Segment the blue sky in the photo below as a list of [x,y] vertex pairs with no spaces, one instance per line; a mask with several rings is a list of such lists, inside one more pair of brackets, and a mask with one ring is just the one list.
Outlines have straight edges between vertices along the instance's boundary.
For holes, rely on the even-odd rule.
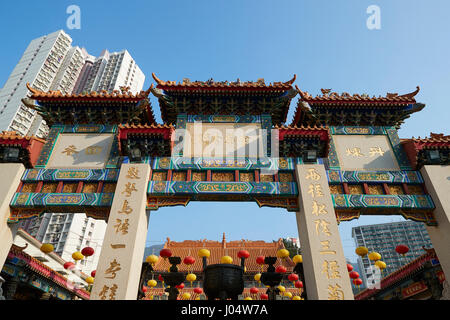
[[[117,1],[42,0],[2,2],[0,33],[2,41],[0,76],[1,87],[31,40],[63,28],[74,39],[73,44],[86,48],[91,55],[99,55],[104,48],[114,51],[127,49],[147,76],[145,87],[149,87],[152,82],[151,73],[155,72],[161,79],[179,81],[186,77],[196,80],[255,80],[262,77],[268,82],[289,80],[297,73],[296,85],[315,95],[323,88],[330,88],[334,91],[384,96],[388,92],[409,93],[418,85],[422,87],[417,100],[428,105],[424,110],[408,119],[399,132],[401,138],[429,135],[430,131],[449,134],[450,109],[447,104],[450,81],[450,29],[447,16],[450,9],[449,0],[420,1],[416,0],[355,0],[327,1],[320,0],[302,1],[231,0],[225,1],[202,0],[190,1]],[[148,244],[164,241],[167,236],[174,240],[203,239],[219,240],[225,231],[229,240],[246,239],[269,241],[281,237],[297,235],[295,215],[280,209],[260,208],[254,203],[191,203],[186,207],[166,208],[153,213],[150,220]],[[366,217],[357,221],[341,224],[340,229],[346,255],[354,257],[350,232],[353,225],[401,220],[397,217]],[[81,30],[68,30],[66,8],[73,3],[81,8]],[[370,30],[365,26],[369,15],[365,10],[371,5],[378,5],[381,10],[381,30]],[[159,108],[156,100],[152,98],[152,105],[159,120]],[[297,97],[291,106],[290,119],[293,113]]]

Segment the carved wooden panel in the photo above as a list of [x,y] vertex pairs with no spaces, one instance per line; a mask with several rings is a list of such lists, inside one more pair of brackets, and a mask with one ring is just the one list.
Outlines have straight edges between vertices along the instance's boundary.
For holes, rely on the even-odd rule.
[[274,176],[272,175],[260,175],[260,181],[263,182],[274,182]]
[[233,172],[213,172],[212,175],[212,181],[229,182],[233,182],[235,181],[235,177]]
[[57,189],[58,183],[44,183],[43,186],[42,191],[40,192],[45,193],[55,193]]
[[165,171],[157,172],[158,171],[154,172],[153,173],[152,180],[155,181],[167,181],[167,172],[163,172]]
[[83,186],[83,193],[95,193],[97,192],[98,184],[99,183],[85,183]]
[[65,193],[76,193],[78,187],[78,183],[64,183],[62,192]]
[[383,195],[384,193],[384,191],[382,185],[373,185],[369,184],[368,186],[369,194],[374,195]]
[[425,194],[423,187],[420,185],[407,185],[409,193],[414,195],[415,194]]
[[208,180],[206,178],[206,172],[192,172],[191,180],[194,181],[204,181]]
[[173,172],[172,175],[172,181],[186,181],[186,172]]
[[240,173],[240,181],[247,182],[253,182],[255,181],[254,177],[254,173],[250,172],[247,173],[243,172],[244,173]]
[[279,181],[282,182],[294,182],[294,178],[292,173],[279,173]]
[[23,193],[34,193],[36,189],[37,185],[36,183],[24,183],[21,191]]
[[364,194],[362,185],[358,185],[350,184],[348,186],[350,194]]
[[404,193],[403,189],[401,185],[390,185],[388,186],[389,188],[390,194],[395,195],[400,195],[404,194]]
[[116,188],[116,184],[114,183],[105,183],[103,189],[103,193],[114,193]]
[[340,185],[331,185],[329,186],[330,188],[330,193],[333,194],[341,194],[345,193],[343,191],[343,187]]

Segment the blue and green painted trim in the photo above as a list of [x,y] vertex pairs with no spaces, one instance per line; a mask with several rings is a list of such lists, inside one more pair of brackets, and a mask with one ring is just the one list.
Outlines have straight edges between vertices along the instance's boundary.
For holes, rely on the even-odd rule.
[[388,208],[416,209],[433,210],[435,207],[430,195],[358,195],[354,194],[350,195],[344,194],[332,194],[332,198],[335,209],[350,209],[373,208]]
[[22,178],[22,182],[50,181],[83,181],[96,182],[100,181],[117,182],[120,170],[118,169],[29,169],[24,172]]
[[112,204],[114,193],[16,193],[11,201],[10,206],[13,208],[28,207],[33,208],[31,207],[56,206],[77,206],[110,207]]

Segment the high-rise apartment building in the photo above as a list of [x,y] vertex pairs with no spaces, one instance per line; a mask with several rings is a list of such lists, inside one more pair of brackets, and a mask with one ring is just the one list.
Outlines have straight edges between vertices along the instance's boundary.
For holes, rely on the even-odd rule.
[[120,89],[120,87],[130,87],[129,91],[136,93],[142,90],[145,80],[145,76],[127,50],[113,53],[104,50],[99,58],[95,58],[87,53],[85,49],[71,46],[73,39],[62,30],[31,41],[25,52],[6,82],[4,86],[0,91],[0,130],[15,131],[22,135],[35,135],[42,138],[48,134],[48,127],[40,116],[35,111],[25,107],[21,100],[29,94],[26,83],[30,83],[32,87],[44,92],[49,91],[59,91],[63,94],[79,93],[105,90],[109,92]]
[[92,247],[95,252],[93,256],[87,257],[78,263],[79,268],[84,272],[88,274],[96,268],[100,254],[104,236],[106,231],[106,222],[102,220],[97,220],[87,217],[82,213],[69,214],[45,213],[40,217],[27,220],[20,223],[20,227],[41,242],[46,243],[50,243],[56,248],[54,252],[67,261],[72,261],[72,254],[77,251],[81,251],[85,247]]
[[[71,47],[72,39],[63,31],[59,31],[31,41],[20,60],[14,69],[0,92],[0,130],[8,130],[17,131],[20,135],[33,134],[43,138],[48,132],[48,127],[39,125],[42,121],[35,111],[27,108],[23,105],[21,101],[29,93],[25,83],[29,83],[35,88],[42,91],[49,91]],[[36,132],[29,132],[32,126],[35,128]]]
[[[423,223],[411,221],[399,222],[360,226],[352,228],[352,236],[357,247],[363,246],[368,248],[369,253],[374,251],[379,253],[387,266],[383,272],[382,277],[391,273],[413,260],[424,254],[423,247],[432,248],[432,244],[429,236]],[[364,258],[358,257],[358,261],[361,278],[367,287],[369,279],[369,285],[374,274],[373,262],[369,260],[367,254]],[[394,250],[400,244],[408,246],[409,251],[404,257]]]
[[97,91],[98,92],[104,90],[111,92],[115,90],[119,90],[121,86],[129,87],[131,92],[136,93],[142,90],[145,80],[145,76],[127,50],[119,52],[110,53],[105,49],[100,56],[95,61],[84,76],[87,78],[83,87],[79,86],[76,93]]
[[87,51],[78,47],[72,47],[68,52],[49,90],[55,91],[59,91],[63,94],[71,94],[75,86],[77,80],[85,64],[85,62],[88,56]]
[[91,70],[93,66],[96,59],[94,56],[88,54],[85,50],[86,49],[82,49],[85,54],[86,57],[84,65],[76,82],[73,90],[72,93],[77,94],[83,93],[82,92],[91,73]]

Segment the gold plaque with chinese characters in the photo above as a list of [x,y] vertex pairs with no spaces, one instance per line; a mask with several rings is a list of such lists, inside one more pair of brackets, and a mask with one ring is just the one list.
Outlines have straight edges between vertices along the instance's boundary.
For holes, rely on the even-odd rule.
[[184,137],[183,152],[183,157],[203,157],[207,158],[214,157],[264,157],[264,146],[262,136],[261,124],[255,123],[243,124],[245,123],[188,123],[186,129]]
[[75,134],[68,133],[59,135],[53,149],[46,168],[71,168],[100,169],[104,168],[110,154],[114,136],[111,134]]
[[377,170],[396,171],[400,169],[387,136],[381,135],[334,135],[333,140],[336,148],[336,152],[339,160],[341,170],[348,171],[368,171]]

